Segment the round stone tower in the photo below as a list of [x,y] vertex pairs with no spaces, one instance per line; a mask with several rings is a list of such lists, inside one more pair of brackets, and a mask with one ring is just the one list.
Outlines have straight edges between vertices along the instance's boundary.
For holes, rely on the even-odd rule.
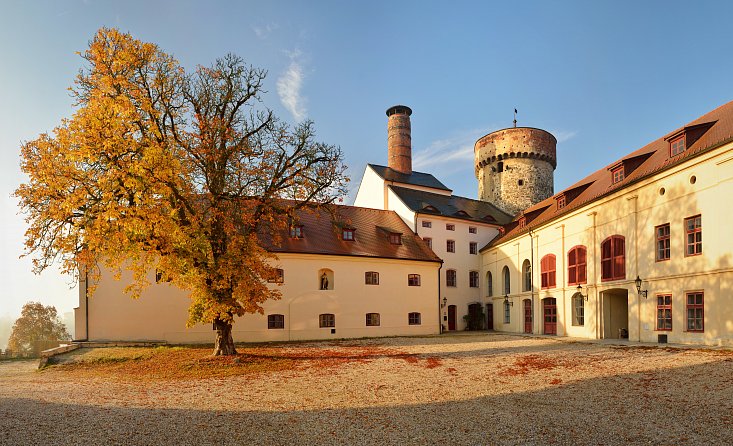
[[515,127],[496,131],[481,138],[474,144],[475,174],[478,180],[478,195],[480,200],[490,202],[511,215],[516,215],[523,210],[553,195],[554,187],[553,173],[556,166],[556,138],[546,130],[524,127]]
[[409,175],[412,173],[411,162],[411,123],[410,116],[413,112],[409,107],[401,105],[395,105],[386,111],[388,118],[388,167],[398,172]]

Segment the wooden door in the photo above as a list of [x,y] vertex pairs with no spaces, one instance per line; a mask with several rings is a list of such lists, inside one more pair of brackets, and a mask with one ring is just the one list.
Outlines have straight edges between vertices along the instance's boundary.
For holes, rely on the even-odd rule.
[[456,330],[456,306],[454,305],[449,305],[448,308],[448,331],[452,331]]
[[544,333],[553,335],[557,334],[557,315],[556,298],[547,298],[543,300]]
[[487,320],[487,330],[492,330],[494,329],[493,320],[493,304],[487,304],[486,306]]
[[526,299],[523,301],[524,315],[524,333],[532,333],[533,329],[532,328],[533,323],[532,318],[532,303],[531,299]]

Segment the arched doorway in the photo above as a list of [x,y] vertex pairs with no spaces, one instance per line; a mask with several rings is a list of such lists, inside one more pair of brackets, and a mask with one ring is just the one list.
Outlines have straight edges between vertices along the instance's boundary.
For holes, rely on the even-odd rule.
[[543,332],[548,335],[557,335],[557,307],[555,298],[546,298],[542,300],[543,304],[543,322],[544,327]]
[[456,305],[449,305],[448,308],[448,330],[451,331],[455,331],[456,329],[457,322],[456,317],[456,309],[457,309]]
[[524,333],[532,333],[533,329],[532,310],[532,303],[531,299],[524,299],[523,302],[524,326]]

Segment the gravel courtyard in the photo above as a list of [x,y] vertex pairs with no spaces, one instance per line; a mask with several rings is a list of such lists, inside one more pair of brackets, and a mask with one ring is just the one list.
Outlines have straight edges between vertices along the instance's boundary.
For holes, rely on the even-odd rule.
[[487,444],[585,444],[610,445],[633,444],[733,444],[733,351],[617,346],[535,337],[464,333],[445,336],[243,346],[238,358],[210,358],[207,348],[79,350],[67,356],[69,363],[35,371],[36,361],[0,362],[0,445],[57,444],[275,445],[402,444],[482,445]]

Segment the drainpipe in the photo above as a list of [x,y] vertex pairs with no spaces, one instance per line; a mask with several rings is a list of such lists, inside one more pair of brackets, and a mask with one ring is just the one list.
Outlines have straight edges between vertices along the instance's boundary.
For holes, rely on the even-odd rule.
[[[595,318],[595,339],[601,339],[600,325],[602,320],[601,314],[600,295],[597,289],[597,262],[598,256],[597,249],[596,220],[597,212],[594,211],[586,215],[592,217],[592,228],[593,270],[593,285],[595,292],[596,301]],[[587,294],[590,292],[590,286],[588,286]]]
[[439,333],[442,334],[443,332],[442,318],[441,293],[441,272],[443,264],[443,262],[441,259],[440,265],[438,271],[438,304],[439,312],[438,310],[439,324]]

